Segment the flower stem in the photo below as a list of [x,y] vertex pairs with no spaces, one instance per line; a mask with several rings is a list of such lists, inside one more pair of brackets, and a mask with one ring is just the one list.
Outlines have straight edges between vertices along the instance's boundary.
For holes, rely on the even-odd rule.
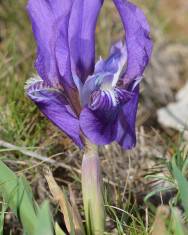
[[104,232],[104,223],[105,219],[104,204],[102,190],[102,183],[101,178],[100,163],[98,153],[98,146],[94,145],[87,141],[85,146],[85,150],[82,163],[82,189],[84,208],[86,220],[87,235],[102,235]]

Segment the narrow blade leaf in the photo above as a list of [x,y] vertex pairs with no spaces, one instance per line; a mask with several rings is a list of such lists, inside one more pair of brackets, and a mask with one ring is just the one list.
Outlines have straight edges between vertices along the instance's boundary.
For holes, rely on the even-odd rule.
[[185,210],[187,217],[188,215],[188,182],[186,178],[184,177],[182,173],[177,166],[175,162],[176,161],[173,161],[172,166],[174,175],[177,181],[178,186],[180,194],[180,199],[181,197],[182,204]]

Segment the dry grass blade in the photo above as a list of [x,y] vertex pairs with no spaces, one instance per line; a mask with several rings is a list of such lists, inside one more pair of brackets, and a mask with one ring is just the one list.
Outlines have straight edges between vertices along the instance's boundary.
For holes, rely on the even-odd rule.
[[[47,181],[49,187],[55,201],[58,202],[61,209],[62,214],[63,214],[66,226],[67,229],[69,233],[73,232],[73,234],[78,235],[83,235],[85,234],[83,228],[82,222],[79,216],[79,219],[77,213],[75,213],[75,210],[71,205],[67,199],[65,194],[58,185],[55,180],[50,169],[46,167],[44,171],[45,171],[45,177]],[[72,231],[74,228],[74,232]]]
[[35,152],[30,151],[22,147],[17,146],[10,143],[6,142],[2,140],[0,140],[0,147],[6,148],[10,150],[13,150],[21,152],[23,154],[32,158],[34,158],[41,161],[50,163],[54,164],[55,162],[54,160],[50,159],[47,157],[42,156],[39,154]]
[[[62,162],[59,162],[55,160],[50,158],[51,157],[44,156],[36,152],[31,151],[24,147],[17,146],[0,139],[0,147],[7,149],[7,151],[17,151],[23,154],[25,155],[23,156],[27,156],[40,161],[43,163],[47,163],[53,166],[58,166],[63,168],[71,172],[73,171],[78,174],[81,174],[81,171],[75,167],[70,165],[68,165]],[[115,186],[119,186],[119,185],[112,181],[107,178],[103,178],[103,182],[104,182],[110,185]],[[54,154],[53,158],[55,156]]]
[[72,206],[73,212],[77,219],[75,222],[78,222],[78,225],[76,227],[82,226],[81,227],[82,231],[84,231],[84,227],[83,226],[81,217],[77,206],[76,201],[75,195],[71,187],[71,185],[69,185],[69,187],[70,201]]
[[168,234],[166,226],[166,221],[169,217],[170,215],[170,211],[169,207],[165,206],[162,206],[158,207],[156,214],[155,220],[153,225],[151,234],[149,235],[166,235]]

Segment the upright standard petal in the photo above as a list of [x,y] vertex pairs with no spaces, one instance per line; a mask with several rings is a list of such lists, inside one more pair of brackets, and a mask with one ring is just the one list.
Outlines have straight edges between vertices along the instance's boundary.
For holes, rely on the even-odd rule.
[[116,141],[125,149],[131,149],[135,146],[136,142],[136,135],[135,131],[136,119],[137,110],[138,106],[139,90],[139,85],[137,85],[133,92],[134,94],[131,100],[122,106],[118,116],[118,124]]
[[48,81],[48,83],[52,85],[63,84],[64,82],[73,88],[74,84],[71,75],[70,59],[68,41],[68,25],[70,16],[70,12],[72,7],[72,0],[29,0],[27,7],[28,11],[32,24],[34,34],[37,44],[37,57],[35,66],[39,74],[42,79]]
[[100,58],[100,60],[96,63],[95,68],[95,73],[100,73],[109,72],[114,74],[121,73],[127,62],[127,49],[125,44],[124,44],[120,41],[119,41],[111,47],[110,54],[108,58],[104,60],[105,59]]
[[120,40],[119,42],[113,45],[110,51],[110,54],[108,58],[104,60],[104,59],[100,58],[100,60],[96,63],[95,67],[95,71],[93,75],[88,77],[83,86],[80,93],[81,99],[82,104],[84,105],[88,104],[89,100],[90,95],[91,96],[92,92],[100,89],[103,90],[110,90],[114,89],[126,65],[127,59],[127,50],[125,46]]
[[80,134],[79,121],[69,105],[64,95],[62,90],[60,89],[49,86],[46,82],[38,79],[33,79],[35,80],[29,80],[26,86],[26,92],[28,96],[39,108],[42,113],[59,128],[69,136],[79,147],[83,146],[80,136]]
[[115,5],[117,8],[121,17],[125,30],[126,38],[126,42],[128,55],[127,68],[125,73],[123,77],[125,81],[126,80],[130,80],[129,81],[134,79],[137,77],[142,75],[145,68],[149,61],[150,56],[152,51],[152,42],[150,38],[150,31],[149,26],[143,12],[135,5],[126,0],[113,0]]
[[94,70],[95,58],[95,31],[97,20],[101,7],[103,3],[103,0],[74,0],[74,2],[69,23],[69,43],[71,58],[71,64],[73,76],[78,76],[83,83],[87,77],[92,74]]

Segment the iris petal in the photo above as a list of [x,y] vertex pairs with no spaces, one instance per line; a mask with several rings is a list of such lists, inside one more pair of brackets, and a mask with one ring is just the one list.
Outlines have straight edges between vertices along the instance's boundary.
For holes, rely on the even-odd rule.
[[128,55],[127,68],[124,76],[124,80],[132,80],[139,76],[143,74],[145,68],[149,61],[149,57],[151,56],[152,48],[152,42],[150,38],[150,30],[146,18],[141,10],[135,5],[126,0],[113,0],[115,5],[117,8],[121,17],[125,29],[126,37],[126,43]]
[[47,81],[52,85],[63,84],[64,82],[73,87],[74,85],[71,75],[70,59],[68,41],[68,25],[72,4],[72,0],[66,1],[68,0],[29,0],[27,7],[28,12],[32,23],[32,26],[37,45],[37,57],[35,65],[37,70],[39,74],[42,79]]
[[109,57],[105,60],[102,59],[102,58],[96,63],[95,68],[95,73],[102,73],[107,72],[115,74],[119,71],[121,71],[125,65],[127,60],[127,50],[125,45],[120,41],[119,41],[111,47],[110,53]]
[[81,140],[80,135],[79,121],[71,108],[68,103],[63,91],[57,88],[54,88],[50,86],[45,82],[41,80],[33,80],[27,84],[26,91],[28,96],[39,108],[42,113],[50,120],[60,129],[68,135],[78,146],[82,147],[83,145]]
[[88,76],[92,74],[94,70],[95,56],[95,31],[97,20],[101,7],[103,3],[103,0],[74,0],[74,3],[72,9],[69,25],[69,43],[71,58],[71,64],[73,76],[77,76],[84,82]]
[[118,120],[118,125],[116,141],[125,149],[131,149],[135,146],[136,142],[136,138],[135,127],[137,110],[138,106],[139,90],[139,86],[137,86],[134,90],[134,95],[132,99],[128,102],[123,105],[120,112],[119,111]]
[[117,123],[118,125],[117,118],[117,111],[116,109],[109,113],[104,111],[98,110],[92,111],[90,108],[86,107],[82,110],[80,117],[80,125],[83,132],[88,139],[95,144],[101,145],[108,144],[115,140],[117,132]]
[[109,85],[111,89],[111,85],[113,78],[113,74],[104,72],[104,73],[95,74],[91,76],[90,75],[84,84],[81,90],[81,101],[83,105],[84,106],[88,104],[90,99],[91,94],[95,91],[100,90],[100,88],[104,83],[109,84]]
[[116,139],[117,135],[119,121],[118,116],[119,118],[119,113],[124,105],[124,104],[128,102],[132,99],[133,95],[132,93],[123,89],[116,88],[115,90],[108,91],[104,91],[98,90],[93,93],[91,99],[91,103],[82,110],[80,117],[80,125],[83,132],[93,143],[101,145],[102,144],[108,144]]
[[88,106],[91,110],[102,110],[111,112],[114,108],[119,108],[117,107],[126,103],[132,98],[133,94],[133,93],[126,90],[124,89],[116,88],[112,90],[102,90],[94,91],[91,96],[90,98],[90,102]]
[[127,51],[125,45],[122,44],[122,42],[119,42],[112,46],[111,50],[110,55],[106,60],[101,59],[96,63],[95,68],[95,73],[86,80],[81,90],[81,100],[83,105],[84,105],[88,104],[89,100],[89,98],[93,92],[94,91],[99,90],[100,88],[104,90],[111,90],[116,84],[118,80],[120,75],[122,72],[127,60]]

